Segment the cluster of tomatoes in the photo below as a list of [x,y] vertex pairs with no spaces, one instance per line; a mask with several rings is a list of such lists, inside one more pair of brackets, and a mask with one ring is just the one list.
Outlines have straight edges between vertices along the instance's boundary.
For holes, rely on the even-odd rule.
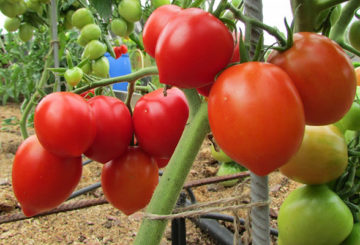
[[[348,236],[353,226],[352,214],[344,202],[325,184],[334,180],[343,174],[348,164],[347,146],[343,133],[334,124],[345,116],[353,105],[356,91],[356,80],[354,68],[348,56],[340,46],[327,37],[316,33],[304,32],[294,33],[292,46],[284,52],[272,51],[266,62],[252,61],[228,66],[234,50],[234,39],[224,24],[208,13],[198,9],[184,9],[171,5],[165,5],[155,10],[145,24],[143,36],[145,50],[155,58],[159,71],[160,82],[184,88],[196,88],[199,92],[206,88],[208,92],[208,114],[210,127],[217,144],[229,157],[258,175],[264,176],[279,168],[285,176],[307,185],[293,192],[282,206],[279,215],[279,244],[338,244]],[[309,235],[305,240],[301,239],[306,228],[322,235]],[[309,225],[314,218],[324,232],[320,232]],[[322,216],[324,206],[328,206],[332,211]],[[209,49],[214,59],[208,59]],[[339,218],[335,221],[331,220],[334,215]],[[291,213],[298,213],[295,218]],[[335,232],[341,227],[341,232]]]
[[15,195],[20,204],[25,215],[31,216],[54,208],[66,200],[79,183],[82,171],[82,155],[104,164],[101,178],[102,186],[105,196],[111,204],[128,215],[144,207],[149,201],[158,182],[158,169],[165,166],[170,158],[179,140],[188,118],[189,109],[185,96],[182,91],[176,88],[168,89],[165,97],[162,89],[151,92],[141,98],[136,104],[132,115],[126,105],[119,99],[107,96],[95,96],[87,101],[82,96],[68,92],[57,92],[45,96],[36,107],[34,121],[36,135],[32,135],[22,143],[17,152],[14,161],[12,175],[13,187]]

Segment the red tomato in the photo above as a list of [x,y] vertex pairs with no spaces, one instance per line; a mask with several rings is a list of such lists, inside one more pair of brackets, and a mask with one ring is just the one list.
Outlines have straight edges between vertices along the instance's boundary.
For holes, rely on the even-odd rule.
[[126,105],[119,99],[112,97],[100,95],[93,98],[88,101],[92,109],[96,122],[96,135],[92,145],[87,150],[85,153],[86,156],[98,162],[105,163],[123,154],[127,149],[131,141],[133,133],[133,128],[131,115]]
[[119,47],[121,54],[126,54],[128,51],[128,49],[126,45],[124,44],[120,45]]
[[199,8],[189,8],[179,12],[173,19],[172,17],[159,36],[155,52],[155,59],[158,67],[160,83],[174,85],[181,88],[196,88],[205,86],[213,82],[216,76],[229,62],[232,56],[234,47],[234,43],[232,35],[224,24],[218,19],[209,13]]
[[148,153],[155,158],[165,158],[170,159],[182,134],[188,118],[189,110],[186,98],[183,92],[179,89],[175,87],[167,90],[167,96],[164,96],[162,88],[154,91],[143,96],[136,104],[134,108],[133,115],[134,130],[138,144]]
[[122,54],[121,51],[120,47],[116,46],[114,47],[113,48],[115,54],[115,58],[117,59],[120,58]]
[[199,92],[198,93],[206,97],[208,97],[211,89],[213,85],[213,83],[207,85],[203,87],[202,87],[195,89]]
[[230,158],[244,166],[258,175],[264,176],[286,163],[300,147],[304,132],[305,125],[303,107],[298,93],[293,83],[287,74],[277,66],[267,63],[251,62],[230,66],[218,77],[211,90],[208,100],[208,113],[210,126],[214,137],[219,146]]
[[34,126],[38,139],[45,149],[60,156],[79,156],[86,151],[92,143],[95,137],[96,129],[95,119],[90,106],[82,96],[69,92],[55,92],[44,97],[36,107],[34,118]]
[[55,208],[67,199],[80,181],[82,170],[82,164],[81,157],[77,157],[65,158],[54,155],[43,148],[35,135],[32,135],[21,144],[16,153],[13,164],[12,173],[12,184],[15,196],[20,203],[24,214],[29,217]]
[[87,100],[88,100],[95,96],[95,89],[91,89],[87,91],[80,94],[80,96]]
[[272,54],[268,61],[280,67],[287,72],[298,90],[304,105],[306,123],[309,125],[324,125],[333,123],[341,119],[351,107],[356,91],[356,79],[354,69],[350,59],[340,46],[330,39],[319,34],[306,32],[294,33],[294,43],[292,47],[284,52]]
[[158,168],[155,160],[146,153],[140,147],[129,147],[126,153],[119,157],[105,164],[103,167],[101,178],[102,188],[105,196],[112,205],[127,215],[129,215],[145,207],[149,202],[158,183]]
[[168,23],[170,19],[183,9],[176,5],[164,5],[159,7],[154,11],[152,13],[145,23],[143,31],[143,42],[145,50],[150,56],[155,57],[155,50],[158,38],[160,34],[164,28]]

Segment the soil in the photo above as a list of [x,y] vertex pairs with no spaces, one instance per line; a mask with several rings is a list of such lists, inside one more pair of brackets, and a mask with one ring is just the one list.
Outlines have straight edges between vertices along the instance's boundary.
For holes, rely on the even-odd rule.
[[[27,244],[89,244],[93,245],[100,244],[132,244],[142,220],[143,210],[129,216],[125,215],[108,203],[81,209],[0,224],[0,244],[12,245]],[[11,167],[16,150],[22,141],[19,125],[17,123],[21,116],[19,104],[10,104],[0,107],[0,220],[2,216],[21,213],[20,207],[12,191],[11,180]],[[200,186],[192,189],[198,202],[208,202],[236,196],[246,194],[242,201],[244,203],[250,203],[248,181],[239,184],[232,187],[223,187],[220,183]],[[294,189],[300,185],[288,179],[276,171],[269,175],[269,184],[271,227],[276,229],[276,217],[280,206],[286,196]],[[188,176],[187,181],[201,179],[215,176],[220,163],[212,159],[208,140],[205,140]],[[200,230],[190,219],[186,219],[186,244],[217,244],[210,236]],[[93,162],[84,166],[82,178],[77,190],[94,183],[100,181],[101,170],[102,164]],[[67,202],[98,198],[104,196],[100,188]],[[161,245],[171,244],[171,222],[168,223]],[[241,226],[240,236],[244,244],[252,240],[249,237],[250,231]],[[236,213],[242,219],[249,220],[248,210],[239,209]],[[233,231],[234,227],[232,223],[220,222]],[[272,235],[272,244],[276,244],[276,237]],[[34,134],[34,129],[28,128],[29,134]],[[225,214],[234,215],[229,211],[224,211]]]

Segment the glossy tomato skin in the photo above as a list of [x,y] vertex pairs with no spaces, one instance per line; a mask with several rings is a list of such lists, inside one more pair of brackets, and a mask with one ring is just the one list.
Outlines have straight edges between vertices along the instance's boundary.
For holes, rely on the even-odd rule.
[[154,11],[152,13],[145,23],[143,33],[143,42],[145,51],[151,56],[155,58],[155,52],[157,41],[161,32],[162,32],[164,28],[168,23],[170,19],[183,9],[176,5],[164,5],[159,7]]
[[188,103],[184,94],[180,89],[174,87],[167,90],[167,96],[164,96],[163,89],[158,89],[145,95],[139,99],[134,108],[133,115],[134,130],[138,144],[148,153],[155,158],[161,158],[170,159],[175,149],[185,127],[189,113]]
[[281,173],[298,182],[306,184],[325,184],[337,178],[342,174],[343,174],[348,164],[347,144],[344,136],[336,126],[332,125],[326,125],[322,126],[306,126],[303,140],[299,150],[287,163],[280,168]]
[[216,76],[229,62],[232,56],[234,47],[234,43],[232,35],[224,24],[218,19],[206,11],[196,8],[189,8],[179,12],[175,17],[170,19],[169,22],[161,33],[158,39],[155,52],[155,58],[159,72],[160,83],[172,85],[182,88],[196,88],[205,86],[213,82]]
[[244,166],[258,175],[264,176],[287,162],[296,152],[300,146],[303,136],[305,125],[303,107],[300,98],[294,85],[288,75],[277,66],[271,64],[258,62],[248,62],[228,67],[216,80],[210,92],[208,99],[208,114],[210,127],[214,137],[219,146],[230,158]]
[[13,164],[12,173],[12,184],[14,193],[17,199],[20,203],[24,214],[29,217],[55,208],[67,199],[80,181],[82,170],[82,164],[81,157],[74,157],[66,158],[57,156],[49,152],[42,147],[35,135],[28,138],[21,144],[16,153]]
[[353,225],[353,217],[351,211],[339,197],[325,185],[305,185],[291,192],[281,205],[278,216],[278,226],[279,236],[278,245],[285,245],[335,245],[340,244],[351,232]]
[[292,47],[284,52],[270,55],[268,62],[277,65],[287,72],[294,83],[303,101],[306,121],[307,125],[324,125],[333,123],[341,119],[350,108],[355,96],[356,88],[356,81],[354,69],[350,60],[346,53],[342,50],[340,46],[330,39],[324,36],[314,33],[302,32],[294,34],[294,43]]
[[123,154],[127,149],[131,141],[133,133],[133,128],[131,115],[126,105],[120,100],[116,98],[108,96],[101,95],[91,98],[88,102],[92,109],[96,122],[96,136],[91,146],[86,150],[85,155],[89,158],[102,163],[105,163]]
[[69,92],[55,92],[44,97],[37,106],[35,110],[34,121],[34,125],[37,137],[44,148],[53,153],[58,155],[67,157],[70,156],[79,156],[87,150],[94,140],[96,132],[96,127],[94,115],[89,104],[79,95]]
[[145,207],[149,202],[158,183],[158,168],[154,159],[140,148],[138,147],[129,147],[126,153],[115,159],[106,163],[103,167],[101,178],[102,188],[107,199],[112,205],[127,215],[129,215]]

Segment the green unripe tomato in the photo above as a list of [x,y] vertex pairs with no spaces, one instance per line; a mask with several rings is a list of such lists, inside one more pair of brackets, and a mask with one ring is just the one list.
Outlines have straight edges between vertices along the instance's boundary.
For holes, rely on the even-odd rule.
[[72,16],[72,25],[80,30],[86,25],[89,24],[94,23],[94,19],[92,15],[91,11],[85,8],[80,8],[75,11]]
[[0,5],[0,9],[2,13],[6,16],[10,18],[14,18],[19,15],[24,14],[27,8],[27,7],[24,1],[22,0],[17,3],[5,2]]
[[355,223],[353,226],[353,228],[350,234],[340,245],[359,245],[360,243],[360,223]]
[[129,36],[134,30],[134,28],[135,26],[133,22],[127,22],[127,29],[125,37]]
[[110,24],[110,30],[116,35],[121,37],[125,37],[127,33],[127,23],[124,19],[120,18],[115,18],[117,19],[113,19]]
[[13,32],[19,29],[21,22],[19,18],[15,17],[16,18],[6,18],[6,19],[4,23],[4,28],[9,32]]
[[66,70],[64,75],[66,82],[70,85],[74,87],[75,86],[80,82],[83,76],[83,70],[78,67],[72,67],[74,68],[68,69]]
[[123,0],[119,3],[118,7],[118,11],[122,18],[123,17],[126,21],[131,22],[135,22],[140,20],[142,15],[142,11],[140,1],[138,0]]
[[80,34],[85,42],[89,42],[92,40],[98,40],[101,36],[101,30],[99,26],[95,24],[86,24],[81,30],[81,34]]
[[348,38],[351,45],[356,49],[360,51],[360,20],[357,20],[351,23],[348,34]]
[[287,245],[337,245],[344,241],[351,231],[353,227],[353,217],[351,211],[338,195],[329,189],[327,185],[304,185],[290,193],[281,205],[278,215],[278,225],[279,237],[278,244]]
[[79,35],[77,39],[77,42],[80,46],[85,47],[86,46],[88,42],[81,36],[83,35]]
[[84,73],[88,75],[91,74],[92,71],[91,64],[92,63],[88,62],[84,64],[81,68],[83,72]]
[[82,55],[82,59],[88,58],[91,60],[95,60],[99,58],[104,55],[107,49],[106,45],[103,43],[97,40],[92,40],[86,45]]
[[40,11],[42,6],[41,5],[38,1],[30,0],[26,2],[27,8],[36,12]]
[[339,122],[344,128],[346,130],[360,130],[360,104],[354,101],[350,109]]
[[109,75],[109,63],[108,59],[104,56],[94,62],[92,65],[92,74],[98,77],[107,78]]
[[170,0],[151,0],[151,3],[152,5],[155,9],[163,5],[165,5],[170,4]]
[[[248,170],[246,168],[242,166],[237,163],[232,161],[233,162],[225,162],[221,163],[221,164],[216,175],[218,176],[222,176],[234,174]],[[234,180],[229,180],[221,182],[219,183],[226,187],[229,187],[234,185],[240,180],[238,179],[232,179]]]
[[19,28],[19,33],[18,31],[19,37],[23,42],[26,42],[32,39],[34,30],[34,27],[27,23],[22,23]]
[[234,161],[225,153],[224,153],[222,149],[219,149],[219,151],[216,151],[214,146],[215,145],[211,144],[211,151],[212,157],[216,160],[220,162],[229,162]]
[[73,15],[75,11],[74,10],[70,10],[66,12],[64,20],[65,20],[64,23],[66,29],[68,30],[73,28],[72,21],[72,15]]

